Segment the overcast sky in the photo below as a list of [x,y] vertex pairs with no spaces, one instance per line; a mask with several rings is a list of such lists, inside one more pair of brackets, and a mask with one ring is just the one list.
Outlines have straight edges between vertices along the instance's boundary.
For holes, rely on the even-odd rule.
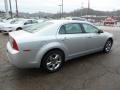
[[[60,9],[58,5],[62,4],[61,3],[61,0],[18,0],[18,7],[20,12],[29,12],[31,13],[41,11],[46,12],[55,13],[59,12],[59,8]],[[90,0],[90,8],[97,10],[108,11],[116,10],[120,9],[120,0]],[[80,9],[82,5],[84,8],[87,7],[88,0],[64,0],[64,11],[67,12],[73,11],[75,9]],[[0,10],[4,10],[4,0],[0,0]],[[15,0],[11,0],[12,4],[13,11],[15,11]]]

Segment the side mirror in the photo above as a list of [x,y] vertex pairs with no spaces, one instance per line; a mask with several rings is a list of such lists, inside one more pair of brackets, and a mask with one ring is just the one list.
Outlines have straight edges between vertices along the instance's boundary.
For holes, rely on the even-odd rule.
[[98,32],[99,34],[104,32],[102,31],[104,30],[99,30]]

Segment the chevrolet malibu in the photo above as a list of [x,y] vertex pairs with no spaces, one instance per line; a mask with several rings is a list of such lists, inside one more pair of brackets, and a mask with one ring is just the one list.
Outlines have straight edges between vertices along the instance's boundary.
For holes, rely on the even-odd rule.
[[65,20],[50,20],[52,21],[47,21],[37,24],[31,26],[24,29],[25,30],[10,32],[9,35],[9,40],[7,44],[7,55],[9,59],[9,61],[17,67],[22,68],[39,68],[39,67],[43,68],[43,70],[50,72],[54,72],[59,70],[63,65],[64,62],[71,59],[85,55],[86,55],[97,52],[102,51],[105,53],[109,53],[111,50],[111,49],[113,42],[113,38],[112,34],[103,31],[99,29],[90,23],[85,21]]

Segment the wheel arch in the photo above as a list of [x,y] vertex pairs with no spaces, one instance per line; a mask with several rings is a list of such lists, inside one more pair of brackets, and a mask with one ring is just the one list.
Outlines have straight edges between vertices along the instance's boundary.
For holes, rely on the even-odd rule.
[[53,50],[58,50],[62,52],[64,56],[64,60],[66,60],[68,53],[67,55],[68,50],[65,48],[66,47],[56,42],[53,43],[45,45],[39,49],[37,55],[36,56],[36,60],[39,64],[40,62],[40,66],[41,66],[41,62],[44,56],[49,52]]
[[40,66],[41,68],[41,63],[45,55],[51,51],[53,51],[57,50],[61,52],[62,52],[62,53],[64,57],[64,61],[66,56],[64,51],[60,48],[53,48],[48,50],[44,53],[44,54],[41,59]]
[[22,30],[22,27],[17,27],[16,30],[20,30],[18,29]]

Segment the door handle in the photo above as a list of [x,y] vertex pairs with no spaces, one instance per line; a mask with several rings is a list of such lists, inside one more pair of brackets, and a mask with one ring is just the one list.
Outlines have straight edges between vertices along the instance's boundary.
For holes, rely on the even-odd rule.
[[90,36],[88,37],[86,38],[93,38]]

